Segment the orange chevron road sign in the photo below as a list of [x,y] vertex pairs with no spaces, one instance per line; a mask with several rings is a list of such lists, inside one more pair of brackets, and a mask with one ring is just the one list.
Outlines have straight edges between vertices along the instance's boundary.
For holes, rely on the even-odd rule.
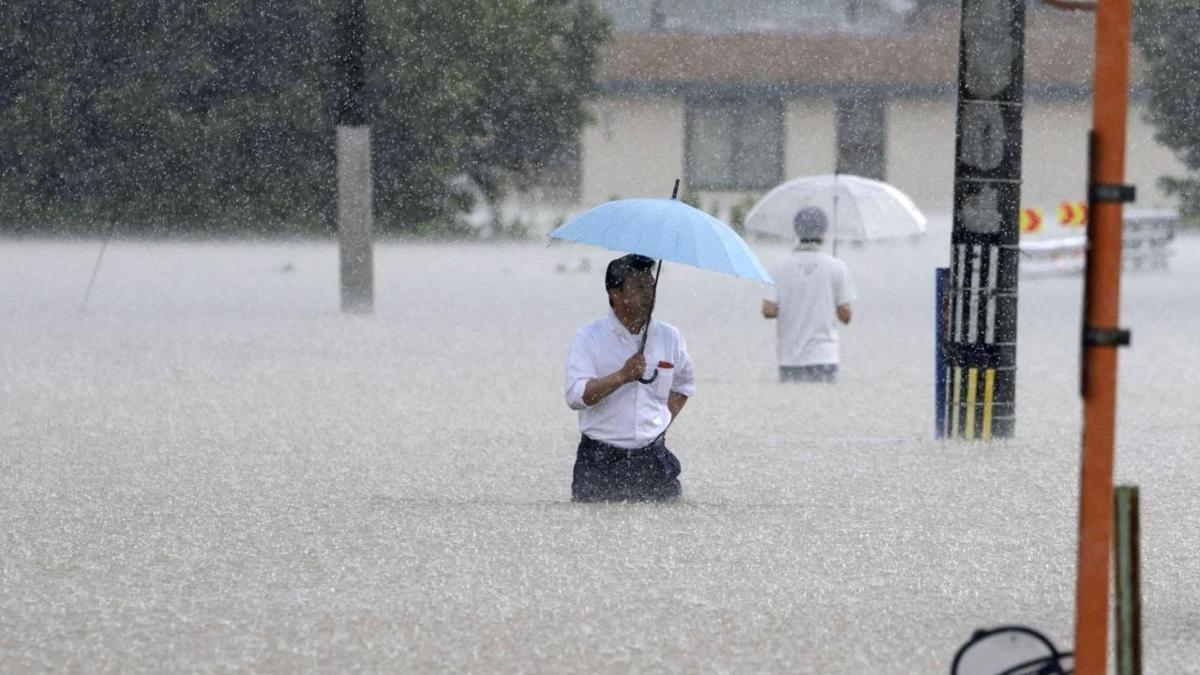
[[1042,230],[1043,216],[1042,210],[1038,208],[1025,208],[1020,211],[1019,224],[1020,233],[1035,233]]
[[1058,215],[1059,223],[1065,226],[1077,227],[1086,225],[1088,216],[1086,202],[1071,202],[1065,201],[1060,203],[1058,210]]

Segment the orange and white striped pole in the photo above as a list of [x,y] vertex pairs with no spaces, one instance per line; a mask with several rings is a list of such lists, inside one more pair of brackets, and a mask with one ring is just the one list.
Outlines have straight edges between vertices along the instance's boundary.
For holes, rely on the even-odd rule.
[[1122,202],[1132,201],[1133,189],[1123,184],[1127,109],[1131,11],[1130,0],[1099,0],[1096,8],[1095,69],[1093,89],[1093,131],[1090,140],[1088,253],[1086,273],[1081,384],[1083,403],[1083,416],[1075,634],[1075,672],[1081,675],[1105,675],[1106,669],[1108,624],[1109,574],[1112,557],[1114,440],[1117,385],[1117,348],[1130,342],[1128,332],[1118,328],[1120,294]]

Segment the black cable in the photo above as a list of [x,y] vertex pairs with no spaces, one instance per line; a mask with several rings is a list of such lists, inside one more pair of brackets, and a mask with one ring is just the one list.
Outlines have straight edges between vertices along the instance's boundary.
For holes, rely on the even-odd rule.
[[[1014,665],[993,675],[1073,675],[1074,669],[1063,669],[1062,660],[1075,656],[1073,651],[1062,652],[1045,636],[1034,629],[1017,625],[1006,625],[991,629],[981,629],[974,632],[970,640],[957,651],[951,665],[951,675],[959,675],[958,668],[963,657],[972,646],[1000,633],[1013,632],[1026,634],[1041,642],[1047,649],[1049,654]],[[1037,670],[1025,670],[1034,666]]]

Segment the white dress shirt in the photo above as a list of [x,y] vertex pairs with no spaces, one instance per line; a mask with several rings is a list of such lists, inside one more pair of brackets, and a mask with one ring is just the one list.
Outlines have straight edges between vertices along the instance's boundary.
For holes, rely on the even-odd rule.
[[[593,406],[584,405],[583,394],[588,381],[616,372],[639,349],[641,336],[629,332],[610,309],[607,315],[581,328],[572,342],[566,367],[565,398],[570,408],[578,411],[579,431],[591,438],[621,448],[640,448],[650,443],[666,430],[672,419],[666,402],[671,391],[691,397],[694,391],[693,365],[679,330],[664,322],[652,320],[645,352],[647,377],[658,367],[658,378],[650,384],[634,382],[623,385]],[[666,362],[673,367],[665,367],[659,362]]]

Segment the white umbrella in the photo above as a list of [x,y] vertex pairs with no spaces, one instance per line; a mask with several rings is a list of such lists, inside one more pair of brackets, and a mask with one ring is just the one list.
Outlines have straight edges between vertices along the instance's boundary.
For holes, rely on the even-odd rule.
[[824,211],[830,223],[830,237],[836,246],[837,242],[874,240],[909,236],[925,233],[926,218],[904,193],[887,183],[849,174],[829,174],[798,178],[784,183],[771,190],[748,213],[745,226],[747,231],[787,240],[794,239],[793,218],[800,209],[814,207]]

